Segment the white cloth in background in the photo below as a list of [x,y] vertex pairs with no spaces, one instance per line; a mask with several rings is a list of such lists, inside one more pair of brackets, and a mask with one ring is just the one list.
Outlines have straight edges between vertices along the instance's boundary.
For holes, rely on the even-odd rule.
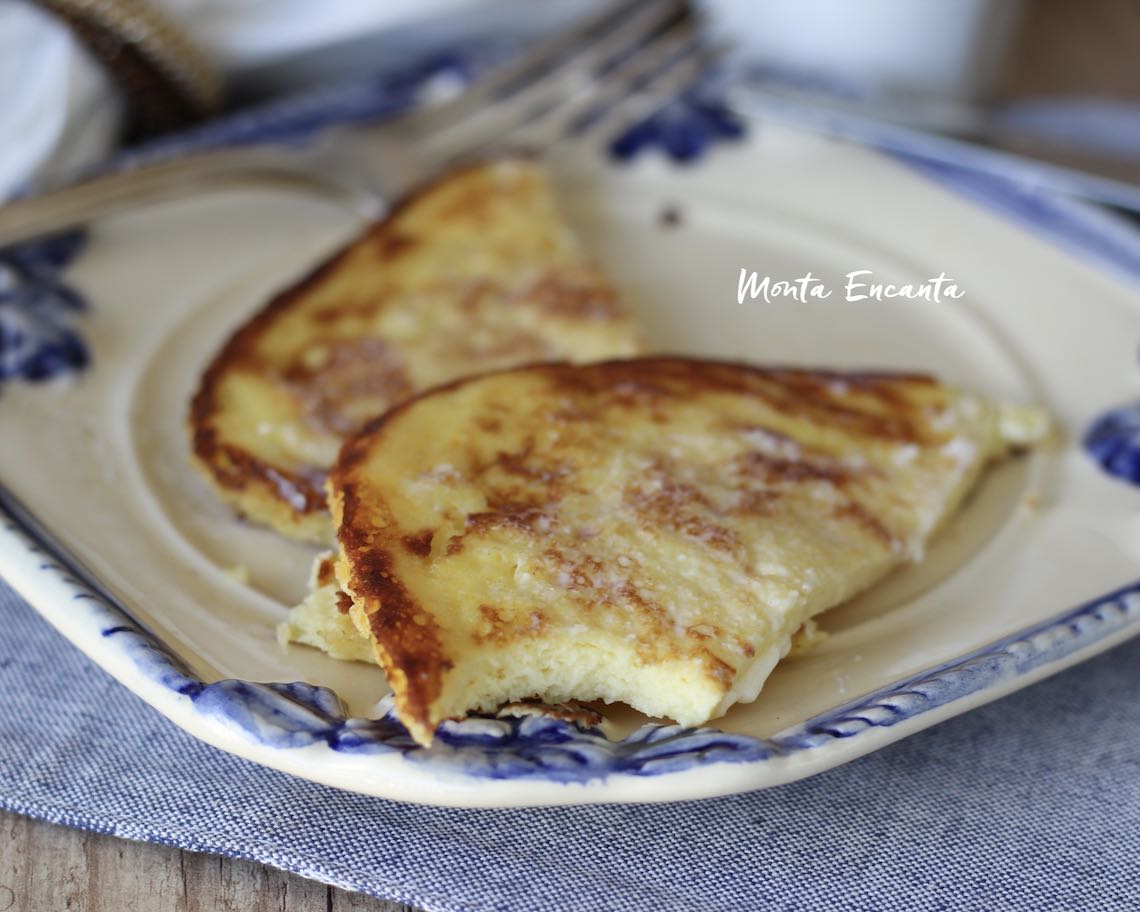
[[[0,0],[0,201],[31,183],[68,173],[105,158],[114,147],[124,112],[124,102],[112,79],[62,22],[23,0]],[[410,24],[417,19],[447,13],[472,4],[475,0],[264,0],[159,0],[160,4],[214,60],[226,76],[239,79],[243,73],[307,51]]]
[[49,14],[24,2],[0,2],[0,199],[6,198],[32,180],[73,169],[103,158],[114,143],[124,106],[108,75],[75,38]]
[[338,43],[355,36],[376,34],[430,16],[442,16],[471,4],[471,0],[294,0],[156,0],[169,14],[183,25],[228,74],[275,61],[296,53]]

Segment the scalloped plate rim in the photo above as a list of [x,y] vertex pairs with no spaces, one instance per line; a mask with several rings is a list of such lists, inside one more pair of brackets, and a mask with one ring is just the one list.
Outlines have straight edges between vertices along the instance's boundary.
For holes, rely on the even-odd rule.
[[[1108,649],[1140,631],[1140,579],[947,662],[902,679],[766,739],[732,735],[742,746],[738,753],[710,759],[698,750],[685,768],[684,756],[637,773],[597,769],[578,775],[538,770],[531,776],[452,774],[408,758],[397,750],[354,752],[334,749],[317,737],[304,746],[278,747],[240,727],[198,709],[192,694],[204,687],[177,667],[178,661],[134,622],[128,613],[80,579],[63,554],[56,553],[0,487],[0,573],[68,639],[122,683],[195,737],[247,759],[333,786],[400,800],[452,806],[509,806],[634,801],[667,801],[716,796],[779,784],[831,768],[964,711],[997,698]],[[1085,239],[1100,226],[1095,216],[1083,221],[1080,206],[1055,212],[1056,224]],[[135,638],[134,654],[121,641]],[[76,603],[87,605],[88,611],[74,612]],[[705,775],[714,764],[718,775]]]
[[[766,739],[732,736],[755,744],[765,755],[758,759],[742,760],[731,757],[715,760],[718,776],[707,777],[710,764],[699,759],[686,768],[647,773],[601,772],[582,781],[449,774],[411,761],[398,752],[345,754],[317,741],[301,747],[274,747],[245,731],[217,724],[217,717],[199,711],[185,688],[202,685],[179,669],[177,661],[130,616],[80,579],[83,573],[29,527],[9,493],[0,488],[0,569],[8,582],[83,653],[162,714],[198,739],[240,757],[330,786],[396,800],[442,806],[471,807],[535,806],[592,803],[677,801],[714,797],[783,784],[838,766],[951,717],[1001,697],[1105,651],[1140,632],[1140,579],[951,661],[893,683]],[[125,669],[123,651],[107,635],[128,630],[151,662],[130,654]],[[89,608],[82,619],[64,609],[79,602]],[[920,699],[907,708],[901,698],[918,693]],[[934,686],[932,696],[917,689]]]

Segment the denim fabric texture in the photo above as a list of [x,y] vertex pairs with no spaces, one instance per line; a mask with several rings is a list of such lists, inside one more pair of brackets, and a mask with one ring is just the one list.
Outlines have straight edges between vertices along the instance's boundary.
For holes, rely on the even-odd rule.
[[259,861],[322,881],[431,910],[613,910],[769,910],[900,912],[987,910],[1133,912],[1140,908],[1140,644],[1137,639],[1049,680],[810,780],[730,798],[661,805],[573,807],[525,810],[455,810],[406,805],[329,789],[223,754],[182,732],[90,662],[8,589],[0,586],[0,805],[12,811],[101,832]]

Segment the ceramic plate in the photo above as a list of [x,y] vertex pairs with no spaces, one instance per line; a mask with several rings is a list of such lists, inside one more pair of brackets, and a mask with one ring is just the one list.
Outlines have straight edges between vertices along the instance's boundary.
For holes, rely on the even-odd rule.
[[[1044,406],[1060,429],[1054,443],[994,469],[923,560],[820,619],[830,637],[810,653],[781,663],[755,704],[735,707],[712,727],[692,731],[616,710],[602,732],[544,719],[448,722],[431,750],[416,747],[379,701],[386,690],[378,670],[276,643],[275,627],[303,594],[313,551],[236,520],[189,467],[184,418],[200,370],[235,326],[358,230],[349,215],[311,197],[251,188],[224,189],[100,222],[83,250],[47,249],[7,266],[23,283],[22,313],[41,341],[6,353],[7,372],[45,373],[90,362],[42,384],[9,378],[0,401],[3,502],[0,572],[79,648],[177,724],[212,745],[299,776],[368,794],[423,803],[482,806],[689,799],[770,786],[828,769],[1087,658],[1140,631],[1140,490],[1108,474],[1081,444],[1095,418],[1137,395],[1138,291],[881,154],[774,126],[682,169],[653,154],[618,166],[593,153],[565,154],[553,166],[566,211],[662,350],[778,364],[923,370],[983,395]],[[964,293],[959,299],[845,299],[845,275],[859,269],[868,281],[917,284],[943,273]],[[830,298],[738,300],[741,269],[789,281],[810,273],[834,291]],[[1115,471],[1137,462],[1129,448],[1136,423],[1125,410],[1104,426],[1099,454]],[[1071,212],[1063,226],[1069,233],[1093,230]]]

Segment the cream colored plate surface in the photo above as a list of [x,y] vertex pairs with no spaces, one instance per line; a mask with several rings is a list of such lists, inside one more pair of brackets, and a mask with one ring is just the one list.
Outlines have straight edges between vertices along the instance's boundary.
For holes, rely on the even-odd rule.
[[[736,707],[716,725],[726,731],[766,738],[865,693],[970,653],[1140,577],[1139,492],[1103,475],[1074,440],[1096,413],[1136,395],[1135,346],[1140,337],[1140,295],[872,152],[770,127],[746,144],[717,151],[699,167],[678,169],[654,158],[623,168],[568,155],[556,168],[568,215],[648,328],[651,345],[660,350],[792,365],[917,369],[986,395],[1045,406],[1061,428],[1055,444],[996,469],[919,565],[907,569],[820,621],[831,637],[809,655],[782,663],[755,704]],[[236,521],[187,466],[188,447],[182,423],[198,373],[233,327],[353,232],[345,215],[307,197],[229,189],[106,221],[68,277],[93,304],[81,325],[95,363],[76,378],[39,386],[9,384],[0,403],[1,482],[114,596],[203,680],[304,681],[333,688],[356,714],[366,715],[384,690],[375,669],[335,662],[305,648],[278,649],[273,628],[303,592],[312,550]],[[1020,685],[1136,632],[1133,622],[1056,662],[1046,663],[901,724],[763,762],[733,763],[650,776],[613,776],[570,787],[541,777],[506,783],[442,773],[400,757],[347,755],[320,744],[293,750],[269,746],[167,693],[61,600],[61,589],[36,570],[11,529],[0,542],[0,568],[53,623],[122,680],[199,737],[257,760],[320,781],[407,800],[478,805],[683,798],[764,786],[826,768]],[[860,268],[885,281],[916,282],[946,272],[966,294],[959,301],[845,301],[842,276]],[[740,269],[791,280],[810,272],[835,289],[828,300],[737,300]],[[642,721],[617,713],[621,732]],[[234,567],[248,569],[249,585],[234,580]]]

